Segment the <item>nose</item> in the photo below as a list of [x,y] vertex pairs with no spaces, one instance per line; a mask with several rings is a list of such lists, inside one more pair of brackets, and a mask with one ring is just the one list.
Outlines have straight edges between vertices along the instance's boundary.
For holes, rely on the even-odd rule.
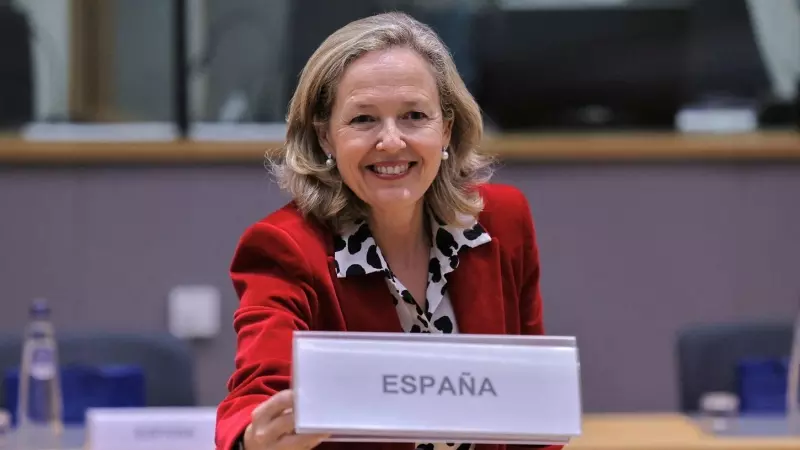
[[389,119],[384,121],[378,137],[378,141],[376,145],[376,149],[390,152],[396,152],[405,148],[406,144],[404,137],[395,120],[393,119]]

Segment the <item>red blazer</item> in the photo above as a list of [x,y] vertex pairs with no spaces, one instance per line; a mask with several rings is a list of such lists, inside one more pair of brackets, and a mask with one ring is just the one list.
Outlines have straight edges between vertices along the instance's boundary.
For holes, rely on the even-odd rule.
[[[396,310],[382,274],[377,273],[355,278],[336,278],[332,231],[304,217],[291,203],[246,230],[236,250],[231,269],[232,282],[241,301],[233,321],[238,341],[234,372],[228,383],[229,395],[219,404],[216,431],[217,449],[230,450],[250,422],[251,410],[277,392],[290,387],[292,333],[296,330],[306,330],[402,332]],[[460,254],[460,266],[449,275],[448,288],[460,333],[479,334],[543,334],[542,305],[539,284],[539,262],[533,222],[527,200],[517,188],[500,185],[486,185],[479,188],[486,206],[477,219],[493,238],[490,242]],[[414,449],[412,444],[380,444],[322,443],[320,450],[348,449],[399,450]],[[504,450],[506,446],[480,445],[479,450]]]

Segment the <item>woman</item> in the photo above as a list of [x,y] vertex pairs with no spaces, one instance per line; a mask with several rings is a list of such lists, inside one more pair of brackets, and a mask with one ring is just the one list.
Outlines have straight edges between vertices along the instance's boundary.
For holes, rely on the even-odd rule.
[[[483,136],[480,110],[465,87],[444,45],[428,27],[403,14],[389,13],[355,21],[332,34],[311,57],[303,71],[289,109],[286,143],[282,160],[275,166],[279,184],[293,196],[293,202],[249,228],[241,239],[232,264],[232,278],[241,302],[233,320],[238,337],[236,369],[229,382],[230,393],[218,409],[217,448],[274,449],[315,448],[325,437],[294,435],[290,383],[291,339],[294,330],[381,331],[432,333],[542,334],[539,264],[532,220],[525,197],[515,188],[487,184],[489,162],[475,151]],[[414,445],[327,443],[320,448],[407,449]],[[468,443],[420,443],[417,448],[474,448]]]

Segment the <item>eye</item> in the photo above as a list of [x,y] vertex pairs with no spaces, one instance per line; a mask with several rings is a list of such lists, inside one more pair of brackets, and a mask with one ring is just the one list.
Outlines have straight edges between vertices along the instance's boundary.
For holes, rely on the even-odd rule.
[[416,120],[422,120],[428,117],[423,112],[417,111],[412,111],[407,113],[404,116],[405,119]]
[[349,122],[352,124],[361,124],[370,122],[374,119],[370,116],[366,115],[359,115],[355,117]]

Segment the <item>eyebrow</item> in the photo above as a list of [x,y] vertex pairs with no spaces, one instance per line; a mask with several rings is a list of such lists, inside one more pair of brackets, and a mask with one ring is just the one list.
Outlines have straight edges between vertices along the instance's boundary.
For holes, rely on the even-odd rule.
[[403,106],[410,107],[418,107],[428,102],[417,100],[408,100],[402,102]]
[[[359,110],[364,109],[374,108],[376,104],[372,103],[359,101],[348,105],[348,109],[355,109]],[[401,102],[401,106],[410,108],[414,107],[418,107],[426,105],[427,101],[419,99],[421,100],[405,100]]]

